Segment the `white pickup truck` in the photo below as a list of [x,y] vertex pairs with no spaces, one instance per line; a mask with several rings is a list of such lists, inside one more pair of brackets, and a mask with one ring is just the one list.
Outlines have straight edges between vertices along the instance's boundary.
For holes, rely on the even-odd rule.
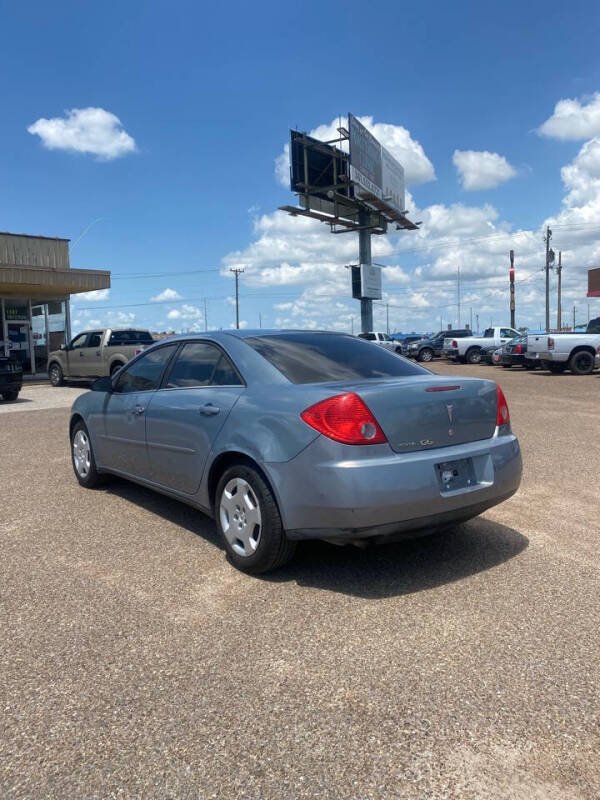
[[589,322],[585,333],[567,333],[529,334],[527,338],[527,358],[541,362],[542,367],[556,373],[569,369],[573,374],[583,375],[592,373],[595,367],[600,365],[600,317]]
[[495,344],[499,348],[512,339],[523,335],[518,331],[509,327],[492,327],[485,330],[482,337],[478,337],[474,336],[466,338],[448,338],[444,339],[443,354],[448,358],[467,363],[476,364],[481,361],[481,349]]

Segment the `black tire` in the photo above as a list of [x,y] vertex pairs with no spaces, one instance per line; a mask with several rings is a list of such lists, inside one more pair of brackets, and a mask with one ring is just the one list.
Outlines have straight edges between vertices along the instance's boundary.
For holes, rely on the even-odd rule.
[[[73,469],[76,477],[81,486],[90,489],[96,488],[105,482],[105,476],[97,472],[92,445],[86,425],[81,419],[73,427],[70,440],[71,446],[71,457]],[[77,469],[75,460],[74,447],[75,438],[79,432],[83,433],[89,444],[89,467],[86,474],[83,474]]]
[[595,358],[593,354],[588,351],[578,351],[571,356],[569,360],[569,368],[573,375],[585,375],[590,374],[593,372],[595,365]]
[[64,383],[64,377],[63,372],[61,367],[58,363],[54,362],[50,364],[48,371],[49,377],[50,382],[53,387],[61,387]]
[[554,374],[560,374],[564,372],[566,368],[566,364],[558,362],[544,362],[547,370]]
[[513,366],[510,364],[502,364],[501,366],[506,369],[509,369]]
[[477,347],[471,347],[466,353],[465,358],[466,362],[472,364],[476,364],[480,363],[481,359],[481,349]]
[[524,361],[524,365],[525,369],[531,371],[536,369],[538,365],[537,361],[535,361],[531,359],[527,359]]
[[9,402],[16,401],[18,397],[19,391],[17,390],[10,390],[12,391],[7,391],[2,393],[2,396],[4,400]]
[[117,371],[121,369],[124,365],[120,362],[115,362],[115,363],[111,365],[110,372],[110,376],[113,377]]
[[[216,524],[223,541],[229,561],[239,570],[251,574],[265,573],[281,567],[293,557],[296,547],[296,543],[287,539],[283,528],[280,514],[273,493],[261,474],[251,464],[241,463],[229,467],[222,475],[217,486],[214,503]],[[235,551],[224,531],[221,516],[221,502],[226,485],[235,478],[240,478],[247,483],[252,494],[257,503],[261,518],[260,531],[256,550],[247,556]]]
[[427,347],[420,350],[417,356],[417,360],[421,362],[429,362],[433,360],[434,356],[434,351],[430,348]]

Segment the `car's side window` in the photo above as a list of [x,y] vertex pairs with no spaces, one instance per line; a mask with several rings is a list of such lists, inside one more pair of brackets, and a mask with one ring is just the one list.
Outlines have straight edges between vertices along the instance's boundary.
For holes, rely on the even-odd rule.
[[514,337],[520,335],[516,332],[509,328],[501,328],[501,329],[500,333],[501,337],[505,337],[514,338]]
[[94,332],[89,335],[88,340],[86,346],[90,348],[99,348],[101,345],[101,339],[102,335],[101,332]]
[[217,346],[204,342],[191,342],[184,345],[174,363],[169,374],[166,388],[182,388],[199,387],[211,385],[240,385],[241,381],[230,361]]
[[84,333],[79,335],[72,340],[70,345],[70,349],[77,349],[81,348],[85,346],[88,334]]
[[118,393],[128,393],[154,390],[159,386],[165,367],[178,346],[176,343],[155,349],[140,357],[128,367],[124,368],[120,373],[114,391]]

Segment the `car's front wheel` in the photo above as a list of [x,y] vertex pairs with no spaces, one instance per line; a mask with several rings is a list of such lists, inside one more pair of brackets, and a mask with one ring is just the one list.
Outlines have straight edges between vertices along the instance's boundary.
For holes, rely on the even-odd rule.
[[249,464],[239,464],[228,468],[220,478],[215,495],[215,515],[218,529],[222,537],[230,561],[240,570],[252,574],[264,573],[281,566],[291,559],[295,551],[295,542],[288,540],[283,529],[281,518],[273,493],[261,474]]
[[82,420],[79,420],[73,427],[71,434],[71,451],[72,463],[76,478],[80,484],[86,488],[94,488],[104,482],[104,477],[97,470],[91,440],[87,428]]
[[11,391],[7,391],[2,393],[2,396],[5,401],[16,401],[18,397],[19,392],[17,390],[13,390]]
[[57,387],[62,386],[64,382],[64,377],[62,369],[58,363],[52,363],[49,368],[49,376],[50,382],[52,386]]
[[430,348],[424,348],[418,353],[417,360],[421,362],[430,362],[434,356],[434,351]]

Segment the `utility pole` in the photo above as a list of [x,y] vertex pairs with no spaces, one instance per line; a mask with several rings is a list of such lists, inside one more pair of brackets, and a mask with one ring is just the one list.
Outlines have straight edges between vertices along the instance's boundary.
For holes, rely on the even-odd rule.
[[351,316],[351,334],[354,335],[354,316]]
[[[359,261],[360,265],[371,265],[371,230],[369,229],[370,215],[366,210],[361,209],[358,216],[359,228]],[[360,302],[361,306],[361,332],[365,333],[373,330],[373,303],[371,298],[361,298]]]
[[473,328],[473,315],[472,306],[470,309],[470,329],[472,332]]
[[239,292],[238,287],[239,275],[244,272],[244,268],[231,268],[230,272],[234,273],[235,277],[235,296],[236,318],[236,329],[239,329]]
[[386,332],[389,336],[390,329],[389,331],[389,305],[390,304],[386,303]]
[[259,328],[262,329],[262,316],[260,311],[259,314]]
[[476,314],[476,319],[477,333],[479,333],[479,314]]
[[575,329],[576,321],[576,306],[574,303],[573,308],[573,330]]
[[558,293],[557,318],[557,328],[560,333],[562,327],[561,308],[561,275],[562,269],[561,256],[562,254],[560,250],[559,252],[557,270],[558,281],[558,285],[557,289]]
[[457,296],[458,318],[458,323],[457,328],[460,328],[461,322],[461,308],[460,285],[460,265],[457,268]]
[[515,292],[514,288],[515,284],[514,277],[515,279],[514,260],[514,250],[511,249],[509,253],[510,259],[509,282],[510,280],[510,307],[511,327],[515,330]]
[[208,331],[207,314],[207,300],[208,299],[204,298],[204,316],[205,328],[205,332]]
[[550,247],[550,241],[552,236],[552,232],[548,225],[545,238],[544,239],[546,247],[545,270],[545,305],[546,327],[546,331],[550,331],[550,306],[549,302],[550,298],[549,277],[550,266],[554,258],[554,254]]

